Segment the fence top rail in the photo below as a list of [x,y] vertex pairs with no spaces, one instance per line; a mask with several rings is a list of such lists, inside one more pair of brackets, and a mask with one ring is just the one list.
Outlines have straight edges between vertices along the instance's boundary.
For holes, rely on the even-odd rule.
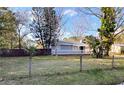
[[89,54],[52,54],[53,56],[57,55],[58,56],[80,56],[91,55]]

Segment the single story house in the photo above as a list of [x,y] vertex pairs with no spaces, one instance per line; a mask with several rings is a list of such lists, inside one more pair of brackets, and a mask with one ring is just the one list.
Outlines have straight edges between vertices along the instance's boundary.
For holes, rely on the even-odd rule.
[[73,54],[90,54],[90,46],[89,48],[88,44],[75,42],[70,42],[64,41],[60,41],[55,45],[57,46],[53,46],[51,47],[52,51],[53,56],[54,55],[58,54],[56,55],[60,55]]
[[113,44],[111,47],[111,51],[110,52],[117,54],[124,54],[124,44]]

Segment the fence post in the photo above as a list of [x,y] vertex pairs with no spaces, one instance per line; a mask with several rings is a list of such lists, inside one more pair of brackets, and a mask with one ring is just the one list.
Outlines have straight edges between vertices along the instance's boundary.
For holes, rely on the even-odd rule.
[[114,67],[114,54],[112,57],[112,70]]
[[82,53],[80,56],[80,72],[82,72]]
[[29,79],[31,77],[31,73],[32,65],[32,54],[30,54],[29,61]]
[[57,50],[58,49],[55,49],[55,53],[56,57],[58,57]]

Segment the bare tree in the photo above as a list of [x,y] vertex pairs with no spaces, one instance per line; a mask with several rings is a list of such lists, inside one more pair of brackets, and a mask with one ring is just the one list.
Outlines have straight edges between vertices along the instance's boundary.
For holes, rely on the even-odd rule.
[[63,17],[66,16],[64,14],[64,10],[65,12],[64,8],[56,8],[56,13],[58,21],[59,27],[58,25],[57,37],[60,38],[64,35],[65,31],[66,28],[64,27],[68,21],[68,18]]
[[78,21],[73,23],[73,31],[71,33],[73,37],[82,37],[84,34],[86,29],[85,28],[83,24],[85,23],[82,23],[82,22],[78,20]]
[[[25,12],[20,11],[22,12],[18,11],[14,13],[14,14],[16,18],[16,27],[18,38],[18,45],[19,43],[18,48],[21,49],[22,47],[21,43],[24,37],[30,33],[26,31],[21,31],[24,30],[25,26],[26,27],[28,26],[26,25],[28,22],[28,12],[24,11]],[[27,30],[26,28],[25,30]]]

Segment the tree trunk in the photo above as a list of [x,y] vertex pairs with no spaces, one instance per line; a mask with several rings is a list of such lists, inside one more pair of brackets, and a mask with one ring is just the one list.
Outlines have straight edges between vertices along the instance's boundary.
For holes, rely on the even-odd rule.
[[105,56],[109,56],[109,49],[110,51],[109,47],[106,47],[105,52]]
[[21,40],[20,33],[20,29],[19,31],[19,49],[21,49]]
[[40,37],[40,42],[43,47],[44,50],[45,48],[43,37],[43,33],[44,32],[40,33],[41,39]]
[[13,33],[11,31],[10,43],[10,49],[13,49]]
[[112,57],[112,70],[114,67],[114,54]]
[[97,51],[96,52],[96,58],[103,58],[103,51],[102,47],[98,47]]
[[103,58],[103,50],[101,45],[99,48],[99,58]]
[[11,37],[10,48],[13,49],[13,41]]
[[105,47],[106,53],[105,51],[105,56],[109,56],[109,52],[114,41],[115,40],[111,37],[108,43]]

